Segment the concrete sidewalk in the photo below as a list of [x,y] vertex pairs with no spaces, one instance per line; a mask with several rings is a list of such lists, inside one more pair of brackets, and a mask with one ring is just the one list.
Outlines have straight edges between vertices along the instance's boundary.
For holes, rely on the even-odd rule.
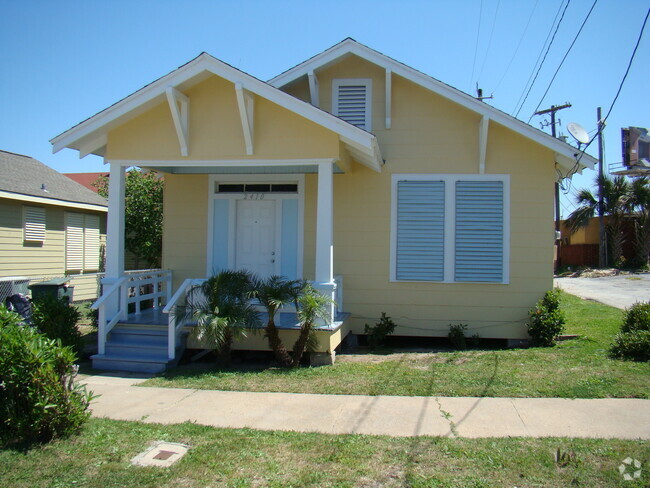
[[137,387],[142,378],[97,375],[81,377],[81,381],[99,396],[91,405],[93,416],[115,419],[171,424],[189,421],[216,427],[329,433],[334,434],[365,434],[399,436],[416,436],[421,435],[476,438],[481,437],[560,437],[650,439],[650,400],[630,399],[583,399],[431,397],[411,397],[235,392],[183,389]]

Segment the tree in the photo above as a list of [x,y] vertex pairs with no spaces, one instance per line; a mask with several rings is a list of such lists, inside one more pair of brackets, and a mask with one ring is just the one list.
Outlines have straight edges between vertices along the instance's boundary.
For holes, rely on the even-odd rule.
[[232,344],[235,339],[245,337],[248,330],[256,328],[259,324],[259,316],[251,302],[251,298],[255,295],[252,278],[249,272],[243,270],[237,271],[225,270],[210,278],[201,285],[190,290],[188,297],[188,305],[179,312],[197,319],[197,325],[192,332],[197,339],[209,347],[217,351],[221,364],[230,365]]
[[634,180],[631,185],[631,203],[634,209],[635,243],[635,265],[639,267],[647,267],[650,254],[650,179],[643,177]]
[[291,280],[278,276],[272,276],[263,280],[256,280],[255,287],[257,297],[260,302],[265,308],[268,314],[267,323],[265,329],[265,335],[277,361],[282,366],[290,366],[292,363],[292,358],[281,340],[275,321],[276,314],[281,307],[288,304],[297,302],[303,285],[301,281],[295,280]]
[[[162,242],[163,206],[163,193],[164,183],[162,178],[156,173],[142,171],[137,168],[133,168],[126,172],[125,185],[125,250],[135,255],[135,267],[139,268],[142,260],[147,267],[159,267],[161,263]],[[102,176],[93,184],[97,189],[99,195],[108,198],[109,186],[109,177]]]
[[[604,175],[602,181],[603,215],[609,217],[606,229],[608,237],[611,262],[614,266],[618,266],[622,263],[624,238],[623,229],[623,224],[633,207],[631,200],[631,185],[624,176],[618,176],[614,178]],[[588,225],[590,219],[598,214],[598,192],[595,196],[590,189],[582,189],[577,196],[578,208],[570,214],[566,222],[570,232],[572,233]],[[601,189],[599,177],[597,177],[595,183]]]
[[299,295],[296,301],[296,309],[300,324],[300,331],[299,336],[294,345],[291,355],[292,359],[291,363],[291,367],[295,367],[299,366],[303,355],[306,350],[314,350],[318,343],[314,330],[315,324],[317,319],[330,320],[329,305],[332,299],[320,293],[309,283],[303,282]]

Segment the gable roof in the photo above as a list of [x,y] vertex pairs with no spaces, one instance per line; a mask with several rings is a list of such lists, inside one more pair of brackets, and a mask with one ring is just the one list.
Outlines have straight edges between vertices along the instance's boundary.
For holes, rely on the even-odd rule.
[[475,98],[468,94],[370,48],[349,37],[341,42],[271,79],[269,83],[274,86],[280,88],[285,86],[314,71],[331,65],[350,55],[355,55],[374,64],[390,70],[395,74],[400,76],[483,116],[487,116],[492,120],[554,151],[556,155],[556,162],[565,168],[571,170],[577,165],[592,168],[598,161],[588,154],[582,152],[573,146],[538,129]]
[[0,197],[33,202],[107,212],[107,200],[37,160],[28,156],[0,150]]
[[233,83],[241,85],[244,89],[308,119],[338,134],[352,155],[361,163],[379,171],[383,162],[376,139],[374,135],[310,104],[292,96],[254,77],[223,62],[204,52],[194,59],[75,126],[50,140],[55,153],[66,147],[79,150],[81,158],[90,153],[104,157],[108,131],[152,107],[166,100],[166,89],[171,86],[182,91],[214,74]]

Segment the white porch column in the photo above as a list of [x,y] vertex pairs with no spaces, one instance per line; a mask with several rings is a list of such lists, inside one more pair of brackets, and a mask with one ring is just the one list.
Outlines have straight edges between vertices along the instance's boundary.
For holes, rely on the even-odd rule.
[[314,287],[324,295],[332,298],[332,303],[330,307],[330,315],[334,321],[336,308],[334,302],[336,286],[333,275],[333,162],[320,162],[318,167],[317,212],[316,245],[315,280]]
[[106,248],[106,277],[115,279],[124,275],[124,247],[125,197],[125,167],[115,163],[110,163],[110,172],[107,225]]
[[[106,246],[106,268],[105,277],[102,281],[105,290],[113,284],[124,275],[125,231],[125,167],[117,163],[110,163],[110,170]],[[127,317],[126,296],[125,292],[115,295],[105,303],[104,309],[100,311],[100,323],[106,318],[111,318],[120,310],[123,319]]]

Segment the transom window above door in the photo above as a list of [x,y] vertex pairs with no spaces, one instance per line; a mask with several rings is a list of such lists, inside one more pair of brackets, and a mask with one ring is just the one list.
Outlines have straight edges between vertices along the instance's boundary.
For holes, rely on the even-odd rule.
[[298,193],[298,185],[295,183],[217,183],[215,185],[215,193],[294,193]]

